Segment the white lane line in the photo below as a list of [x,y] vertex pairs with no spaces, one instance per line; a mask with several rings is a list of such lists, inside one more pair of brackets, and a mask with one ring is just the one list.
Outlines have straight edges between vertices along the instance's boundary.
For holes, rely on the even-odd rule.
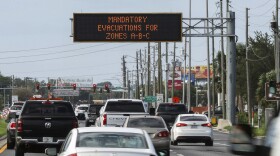
[[182,154],[177,154],[177,156],[185,156]]
[[229,147],[231,145],[226,144],[216,143],[213,144],[225,146]]

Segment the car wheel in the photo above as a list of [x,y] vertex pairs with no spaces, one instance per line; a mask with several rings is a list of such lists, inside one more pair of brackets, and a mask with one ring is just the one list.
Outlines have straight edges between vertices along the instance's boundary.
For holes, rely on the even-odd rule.
[[15,152],[15,156],[24,156],[24,149],[18,145],[17,144]]
[[205,146],[213,146],[213,140],[211,140],[206,142],[205,141]]
[[15,144],[15,142],[9,141],[7,139],[7,149],[13,149]]

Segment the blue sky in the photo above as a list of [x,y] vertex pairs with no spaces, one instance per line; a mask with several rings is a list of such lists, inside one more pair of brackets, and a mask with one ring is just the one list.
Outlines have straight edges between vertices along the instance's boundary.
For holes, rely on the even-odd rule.
[[[71,37],[71,23],[69,19],[73,17],[73,13],[158,13],[181,12],[185,18],[189,16],[189,0],[1,0],[0,5],[0,67],[1,75],[8,76],[13,75],[16,77],[32,77],[41,80],[60,77],[71,78],[75,77],[79,78],[88,77],[92,78],[94,82],[112,81],[114,85],[119,86],[122,80],[121,71],[121,56],[128,55],[133,57],[127,57],[128,69],[134,70],[136,65],[134,59],[136,51],[140,49],[144,50],[147,46],[147,43],[93,43],[74,43]],[[250,8],[249,14],[250,18],[249,36],[254,36],[254,31],[260,31],[272,34],[269,28],[269,23],[272,18],[272,13],[275,9],[275,0],[234,0],[231,4],[230,10],[235,11],[236,15],[236,33],[239,37],[239,42],[245,42],[245,7]],[[192,38],[192,65],[206,65],[206,38]],[[206,0],[192,0],[192,17],[206,17]],[[217,5],[218,0],[209,0],[209,17],[217,17],[219,12]],[[219,45],[220,39],[216,38],[215,51],[219,50]],[[177,54],[182,47],[182,43],[177,43]],[[169,45],[169,51],[173,51],[173,43]],[[165,49],[165,45],[161,48]]]

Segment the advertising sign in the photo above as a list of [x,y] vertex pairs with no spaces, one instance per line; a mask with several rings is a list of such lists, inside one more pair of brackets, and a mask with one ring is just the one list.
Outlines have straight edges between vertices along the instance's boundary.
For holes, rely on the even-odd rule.
[[79,90],[67,89],[54,89],[53,91],[53,95],[56,97],[71,96],[79,96]]
[[[174,83],[174,89],[179,90],[183,89],[182,88],[182,80],[175,80]],[[168,89],[172,89],[172,80],[168,80]]]
[[168,41],[182,41],[182,13],[74,13],[73,18],[73,33],[74,42],[110,42],[117,41],[133,42],[137,42]]

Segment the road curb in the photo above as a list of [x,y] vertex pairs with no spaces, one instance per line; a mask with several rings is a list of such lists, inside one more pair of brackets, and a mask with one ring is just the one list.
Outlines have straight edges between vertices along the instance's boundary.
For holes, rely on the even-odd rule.
[[0,138],[0,149],[2,149],[6,144],[6,140],[7,136],[5,135],[1,137]]

